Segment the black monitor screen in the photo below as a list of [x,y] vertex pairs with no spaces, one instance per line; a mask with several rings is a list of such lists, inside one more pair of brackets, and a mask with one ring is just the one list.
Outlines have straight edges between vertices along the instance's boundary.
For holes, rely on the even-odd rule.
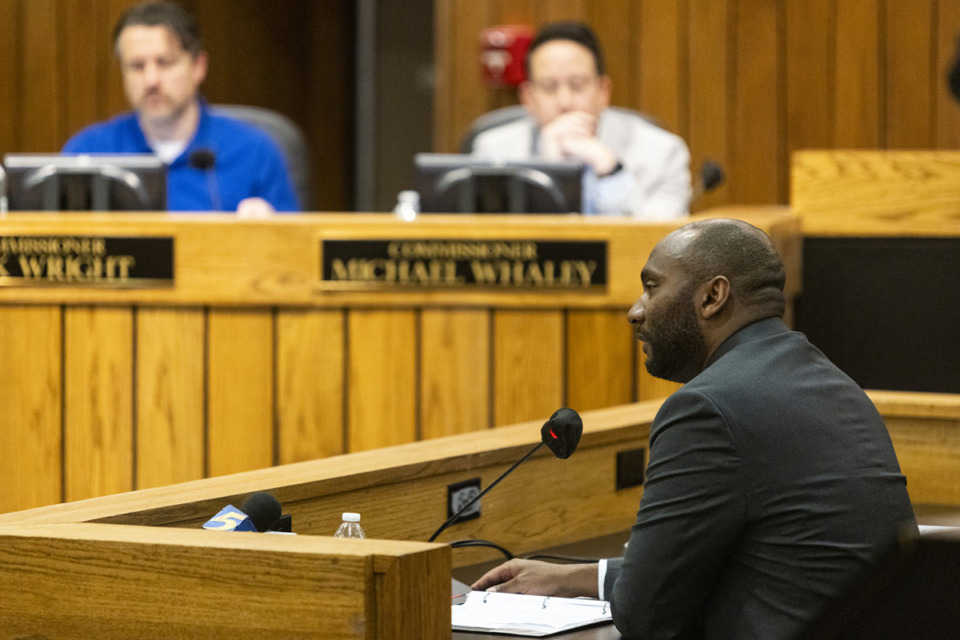
[[160,159],[151,154],[6,154],[3,162],[7,177],[8,202],[10,210],[31,211],[162,211],[167,210],[166,187],[166,167]]
[[420,195],[420,209],[425,213],[572,213],[581,211],[583,164],[578,162],[534,160],[522,161],[493,161],[469,155],[420,153],[414,157],[415,187]]

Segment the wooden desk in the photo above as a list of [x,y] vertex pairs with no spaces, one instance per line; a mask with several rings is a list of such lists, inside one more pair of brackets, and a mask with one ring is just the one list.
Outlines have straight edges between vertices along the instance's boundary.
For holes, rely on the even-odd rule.
[[794,152],[791,161],[791,209],[801,217],[804,237],[922,237],[960,237],[960,151],[809,150]]
[[[335,638],[449,638],[449,571],[496,559],[485,549],[458,549],[422,543],[446,517],[447,485],[478,476],[485,487],[539,441],[539,421],[421,442],[0,515],[0,573],[10,578],[0,582],[0,631],[20,635],[41,634],[52,639],[80,637],[118,637],[137,625],[141,615],[154,624],[155,636],[228,637],[252,619],[281,623],[310,637],[324,637],[325,629],[353,629]],[[659,400],[583,413],[584,434],[576,454],[561,462],[545,451],[534,455],[483,500],[481,517],[448,528],[442,541],[471,537],[493,540],[519,554],[605,535],[620,535],[634,520],[642,488],[615,489],[617,452],[645,447]],[[886,420],[914,501],[960,507],[960,396],[871,392],[871,397]],[[253,491],[271,491],[292,515],[297,538],[249,534],[220,534],[195,530],[227,503],[238,505]],[[367,533],[378,540],[348,542],[329,539],[343,510],[360,510]],[[90,601],[111,597],[107,619],[118,635],[109,636]],[[188,607],[184,615],[161,616],[170,602]],[[288,574],[299,600],[281,586]],[[336,607],[319,604],[337,593]],[[427,635],[408,634],[410,630],[427,629]]]
[[[449,580],[452,562],[449,545],[420,543],[446,518],[447,485],[477,476],[487,485],[539,441],[539,422],[404,445],[0,515],[0,573],[10,578],[0,582],[0,636],[39,635],[50,638],[155,636],[189,638],[228,638],[252,628],[296,632],[297,637],[395,639],[450,637]],[[585,432],[575,456],[561,462],[543,450],[529,460],[483,501],[481,518],[448,528],[443,540],[470,535],[501,540],[522,552],[618,530],[633,518],[641,487],[616,491],[612,461],[619,450],[643,447],[659,401],[584,413]],[[292,515],[297,537],[199,531],[198,526],[227,503],[238,505],[255,490],[271,491]],[[360,510],[367,533],[378,540],[344,541],[329,538],[344,510]],[[454,562],[471,565],[484,559],[483,550],[458,550]],[[93,603],[111,599],[103,614]]]
[[960,187],[960,151],[849,151],[804,151],[793,154],[791,174],[791,207],[802,219],[804,238],[804,292],[797,304],[796,325],[841,368],[865,388],[960,393],[960,342],[956,328],[960,325]]
[[0,526],[3,547],[0,558],[4,579],[0,585],[0,635],[4,638],[41,637],[50,639],[209,638],[265,637],[394,639],[441,638],[449,635],[449,548],[442,545],[385,541],[346,541],[330,538],[252,534],[230,534],[196,530],[81,523]]
[[[387,215],[343,214],[285,216],[245,222],[226,215],[86,214],[11,214],[0,220],[0,241],[6,246],[23,237],[168,238],[174,242],[175,279],[172,287],[118,288],[46,277],[27,283],[0,276],[0,360],[3,364],[0,415],[0,512],[157,486],[506,425],[543,416],[564,405],[583,410],[667,396],[676,385],[651,378],[644,369],[624,314],[640,292],[639,272],[653,244],[683,221],[652,223],[570,216],[425,216],[409,224]],[[354,239],[434,243],[512,243],[597,241],[607,247],[607,285],[585,287],[495,286],[383,286],[321,282],[322,243]],[[799,292],[799,221],[786,211],[739,212],[772,234],[786,258],[789,296]]]

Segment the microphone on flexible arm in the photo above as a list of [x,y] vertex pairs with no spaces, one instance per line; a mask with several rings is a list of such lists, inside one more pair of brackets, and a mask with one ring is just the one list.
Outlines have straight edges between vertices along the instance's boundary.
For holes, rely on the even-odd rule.
[[541,429],[541,442],[532,449],[485,489],[465,504],[452,516],[429,538],[428,542],[433,542],[446,528],[452,524],[475,503],[535,452],[545,443],[558,459],[567,459],[575,450],[581,437],[583,429],[582,420],[577,412],[568,408],[561,408],[554,413]]
[[249,497],[239,509],[229,504],[203,525],[203,529],[225,531],[243,531],[260,532],[279,531],[290,532],[290,515],[283,516],[280,502],[273,495],[263,492],[256,492]]
[[708,159],[703,162],[701,169],[701,175],[699,180],[694,187],[691,199],[691,203],[695,201],[707,192],[712,190],[724,182],[725,176],[723,169],[720,164],[714,161]]
[[202,148],[191,152],[188,158],[188,164],[193,168],[199,169],[205,173],[207,180],[208,191],[210,196],[213,210],[222,210],[222,206],[218,183],[216,179],[216,175],[213,170],[216,164],[216,155],[212,149],[206,148]]

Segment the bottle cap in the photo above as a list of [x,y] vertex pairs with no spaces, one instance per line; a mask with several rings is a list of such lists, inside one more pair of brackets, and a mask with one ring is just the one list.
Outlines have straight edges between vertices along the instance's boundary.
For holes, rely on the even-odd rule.
[[344,512],[342,515],[342,520],[346,522],[360,522],[360,514],[351,512]]

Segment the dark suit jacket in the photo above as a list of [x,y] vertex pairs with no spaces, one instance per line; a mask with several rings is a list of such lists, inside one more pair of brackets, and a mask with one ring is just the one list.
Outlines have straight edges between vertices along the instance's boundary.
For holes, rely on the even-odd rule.
[[906,522],[916,526],[903,477],[884,423],[865,393],[799,333],[790,331],[777,317],[750,324],[724,342],[700,374],[665,401],[651,428],[647,481],[624,559],[609,561],[603,593],[611,602],[614,622],[624,636],[635,638],[699,638],[716,640],[792,638],[886,546]]

